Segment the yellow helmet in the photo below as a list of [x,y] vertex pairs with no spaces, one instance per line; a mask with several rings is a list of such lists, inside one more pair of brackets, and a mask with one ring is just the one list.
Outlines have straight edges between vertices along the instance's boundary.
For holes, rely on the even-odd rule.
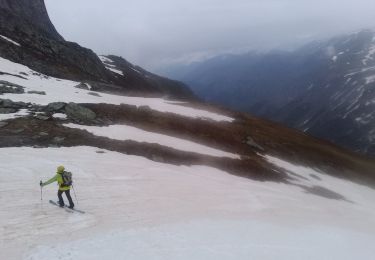
[[57,169],[57,173],[60,173],[64,172],[65,168],[64,166],[58,166]]

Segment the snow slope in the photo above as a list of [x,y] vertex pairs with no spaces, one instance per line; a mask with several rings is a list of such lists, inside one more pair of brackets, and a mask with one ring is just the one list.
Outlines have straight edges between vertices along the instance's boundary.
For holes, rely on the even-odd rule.
[[118,105],[121,104],[126,104],[138,106],[148,106],[152,109],[162,112],[168,112],[178,114],[184,116],[196,118],[204,118],[219,121],[226,121],[230,122],[234,120],[229,117],[206,111],[183,106],[184,102],[172,102],[159,98],[153,98],[133,97],[113,95],[104,93],[100,93],[100,97],[96,96],[90,95],[91,90],[74,88],[81,83],[72,81],[54,78],[36,72],[25,66],[7,60],[0,57],[0,72],[9,73],[4,75],[0,75],[0,80],[7,81],[24,87],[25,92],[32,91],[44,91],[47,95],[25,94],[17,94],[7,93],[0,96],[4,99],[8,98],[16,102],[18,101],[29,102],[41,105],[46,105],[52,102],[96,103],[105,103]]
[[193,152],[214,156],[221,157],[227,157],[231,158],[240,159],[240,156],[238,155],[226,152],[203,145],[190,141],[165,135],[147,131],[142,130],[142,129],[126,125],[111,125],[107,127],[91,126],[87,126],[75,124],[65,124],[65,126],[72,128],[76,128],[89,131],[91,133],[98,136],[102,136],[117,140],[133,140],[139,142],[156,143],[165,146],[184,151]]
[[[338,193],[343,194],[351,202],[329,199],[306,193],[300,187],[270,182],[259,182],[234,176],[219,170],[203,166],[176,166],[154,162],[141,157],[131,156],[113,152],[97,153],[98,149],[89,147],[35,149],[29,148],[0,148],[0,160],[2,167],[0,175],[0,232],[0,259],[64,259],[162,259],[166,260],[193,259],[197,260],[216,259],[351,259],[371,260],[374,256],[375,222],[374,190],[366,187],[331,177],[324,180]],[[56,166],[62,164],[74,173],[76,192],[79,200],[76,207],[88,211],[85,215],[67,212],[45,202],[56,197],[56,188],[53,184],[43,189],[44,201],[40,201],[39,179],[46,180],[53,175]],[[273,162],[303,176],[307,168],[289,164],[276,158]]]

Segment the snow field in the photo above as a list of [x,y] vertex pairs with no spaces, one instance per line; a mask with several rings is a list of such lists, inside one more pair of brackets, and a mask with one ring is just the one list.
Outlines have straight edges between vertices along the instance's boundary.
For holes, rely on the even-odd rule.
[[16,102],[18,101],[29,102],[41,105],[46,105],[52,102],[97,103],[105,103],[118,105],[122,104],[126,104],[138,106],[147,106],[156,111],[173,113],[188,117],[209,119],[217,121],[225,121],[232,122],[233,118],[206,111],[183,106],[178,104],[184,104],[184,102],[174,102],[173,104],[169,101],[159,98],[154,98],[132,97],[122,96],[100,93],[100,97],[90,95],[90,90],[75,88],[79,83],[74,81],[64,80],[46,76],[36,72],[25,66],[0,58],[0,71],[14,75],[0,75],[0,79],[6,81],[25,87],[25,92],[30,91],[44,91],[47,95],[21,94],[6,93],[0,97],[4,99],[10,99]]
[[[28,148],[0,148],[0,160],[2,167],[0,178],[0,232],[0,259],[64,259],[160,259],[224,259],[372,259],[374,254],[375,223],[374,190],[335,178],[329,178],[330,185],[337,185],[337,190],[354,203],[328,199],[305,193],[298,187],[270,182],[259,182],[234,176],[213,168],[202,166],[176,166],[154,162],[141,157],[131,156],[113,152],[97,153],[98,149],[90,147],[36,149]],[[48,199],[56,199],[57,187],[52,184],[43,189],[43,202],[40,201],[39,179],[45,181],[53,175],[57,166],[62,164],[74,174],[74,183],[78,199],[77,208],[85,210],[86,214],[69,213],[48,203]]]
[[79,129],[86,130],[93,134],[97,136],[101,136],[106,137],[113,139],[120,140],[133,140],[139,142],[155,143],[172,148],[179,150],[198,153],[205,154],[213,156],[222,157],[227,157],[236,159],[240,159],[240,156],[235,154],[226,152],[203,145],[190,141],[165,135],[147,131],[134,127],[126,125],[112,125],[105,127],[91,126],[87,126],[75,124],[66,124],[63,126]]

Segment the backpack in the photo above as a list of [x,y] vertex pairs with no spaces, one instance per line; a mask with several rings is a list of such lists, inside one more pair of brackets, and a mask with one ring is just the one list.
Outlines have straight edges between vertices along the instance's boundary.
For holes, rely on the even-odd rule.
[[62,174],[62,178],[63,182],[61,186],[63,187],[67,187],[71,186],[73,182],[72,179],[72,173],[70,172],[64,171]]

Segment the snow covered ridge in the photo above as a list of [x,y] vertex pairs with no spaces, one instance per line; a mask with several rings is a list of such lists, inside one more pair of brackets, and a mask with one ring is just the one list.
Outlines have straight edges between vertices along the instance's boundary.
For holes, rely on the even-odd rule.
[[[0,178],[0,231],[0,259],[11,259],[42,260],[47,259],[78,260],[127,259],[201,260],[276,259],[286,260],[315,259],[372,260],[374,255],[373,242],[375,238],[375,209],[373,201],[375,190],[332,177],[322,180],[355,203],[329,199],[310,194],[295,186],[272,182],[260,182],[234,176],[214,168],[201,166],[178,166],[154,162],[141,157],[112,152],[91,147],[38,149],[26,148],[0,148],[0,160],[2,171]],[[71,214],[49,204],[47,200],[56,198],[56,186],[52,185],[43,188],[43,201],[40,201],[39,180],[49,179],[61,163],[74,174],[76,192],[79,202],[76,207],[86,210],[86,215]],[[284,161],[284,167],[304,176],[297,166]]]
[[[149,106],[151,109],[162,112],[169,112],[188,117],[197,118],[204,118],[216,121],[223,121],[232,122],[233,118],[202,110],[179,105],[185,102],[172,102],[159,98],[154,98],[132,97],[113,95],[100,92],[100,96],[94,96],[89,89],[84,89],[74,88],[81,83],[47,76],[34,71],[27,67],[10,61],[0,57],[0,72],[8,73],[4,75],[0,75],[0,80],[7,81],[24,87],[25,94],[4,93],[1,98],[5,99],[10,99],[15,102],[19,101],[28,102],[41,105],[46,105],[52,102],[94,103],[104,103],[117,105],[124,104],[139,106]],[[44,91],[47,95],[38,95],[28,94],[27,91]]]
[[14,41],[9,38],[2,35],[0,35],[1,38],[19,47],[22,46],[20,44]]
[[240,159],[240,156],[238,155],[226,152],[203,145],[190,141],[161,134],[145,131],[139,128],[134,127],[125,125],[113,125],[106,127],[90,126],[86,126],[74,124],[65,124],[66,127],[75,128],[89,131],[91,133],[98,136],[102,136],[118,140],[133,140],[138,142],[142,142],[155,143],[172,148],[179,150],[210,155],[211,156],[223,157],[227,157],[236,159]]
[[99,57],[104,65],[105,65],[106,68],[111,71],[122,76],[125,76],[123,72],[124,71],[118,70],[116,66],[112,64],[113,62],[112,60],[107,57],[103,56],[104,55],[99,55]]

